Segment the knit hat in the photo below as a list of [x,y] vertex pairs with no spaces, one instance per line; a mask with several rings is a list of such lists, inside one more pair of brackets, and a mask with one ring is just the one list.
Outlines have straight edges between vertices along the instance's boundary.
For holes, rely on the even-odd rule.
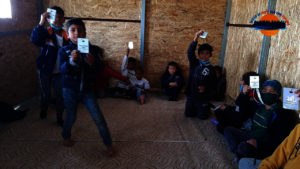
[[268,80],[264,82],[261,88],[261,92],[262,91],[264,87],[269,86],[273,87],[276,91],[278,94],[279,99],[281,96],[282,90],[282,86],[280,82],[276,80]]

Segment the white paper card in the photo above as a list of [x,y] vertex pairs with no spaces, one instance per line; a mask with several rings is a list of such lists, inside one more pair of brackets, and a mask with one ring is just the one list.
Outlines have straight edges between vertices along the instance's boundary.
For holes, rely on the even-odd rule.
[[298,94],[294,94],[294,90],[295,91],[299,89],[287,88],[283,88],[283,107],[284,109],[299,110],[299,101],[296,95]]
[[207,38],[206,37],[208,33],[204,31],[202,35],[198,36],[200,37],[203,38]]
[[133,49],[133,42],[129,42],[128,47],[130,48],[128,49]]
[[252,89],[259,88],[259,76],[250,76],[250,86]]
[[47,12],[51,13],[50,14],[50,16],[49,20],[51,21],[55,21],[56,15],[56,10],[48,8],[47,7]]
[[80,53],[89,53],[89,40],[85,38],[78,38],[77,41],[78,47],[78,51],[79,49]]

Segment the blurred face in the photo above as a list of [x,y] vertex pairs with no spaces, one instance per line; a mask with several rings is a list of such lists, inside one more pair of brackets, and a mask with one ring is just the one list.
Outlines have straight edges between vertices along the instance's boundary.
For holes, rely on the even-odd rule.
[[221,75],[221,72],[220,71],[216,71],[217,77],[218,79]]
[[262,93],[266,93],[277,94],[278,95],[277,91],[272,87],[270,86],[265,86],[262,91]]
[[198,55],[199,59],[204,62],[208,60],[209,60],[209,59],[211,56],[209,51],[208,50],[205,50],[201,51]]
[[137,71],[136,73],[135,71],[135,75],[138,80],[141,80],[143,76],[143,73],[141,71]]
[[60,27],[64,24],[65,20],[64,16],[62,14],[58,13],[56,13],[56,16],[55,21],[50,21],[54,26],[59,27]]
[[70,39],[72,43],[77,44],[77,39],[80,38],[85,38],[86,36],[86,34],[83,27],[80,25],[74,25],[74,24],[70,26],[68,32],[68,36]]
[[174,75],[176,72],[176,67],[174,66],[169,66],[168,71],[171,75]]
[[134,62],[128,62],[127,69],[132,70],[134,70],[135,66]]

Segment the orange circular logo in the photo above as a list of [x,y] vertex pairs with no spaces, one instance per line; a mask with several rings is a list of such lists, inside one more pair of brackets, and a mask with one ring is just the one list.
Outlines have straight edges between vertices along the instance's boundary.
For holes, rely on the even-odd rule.
[[[273,21],[277,21],[277,22],[281,20],[276,16],[272,14],[266,14],[268,15],[264,15],[259,21],[267,21],[271,22]],[[275,35],[280,31],[278,30],[260,30],[262,34],[266,35],[267,36],[271,36]]]

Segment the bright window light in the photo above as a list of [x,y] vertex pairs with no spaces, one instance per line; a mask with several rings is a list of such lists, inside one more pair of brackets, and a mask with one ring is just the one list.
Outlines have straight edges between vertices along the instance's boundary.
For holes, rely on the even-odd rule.
[[10,0],[0,0],[0,18],[12,18],[11,11],[11,5]]

